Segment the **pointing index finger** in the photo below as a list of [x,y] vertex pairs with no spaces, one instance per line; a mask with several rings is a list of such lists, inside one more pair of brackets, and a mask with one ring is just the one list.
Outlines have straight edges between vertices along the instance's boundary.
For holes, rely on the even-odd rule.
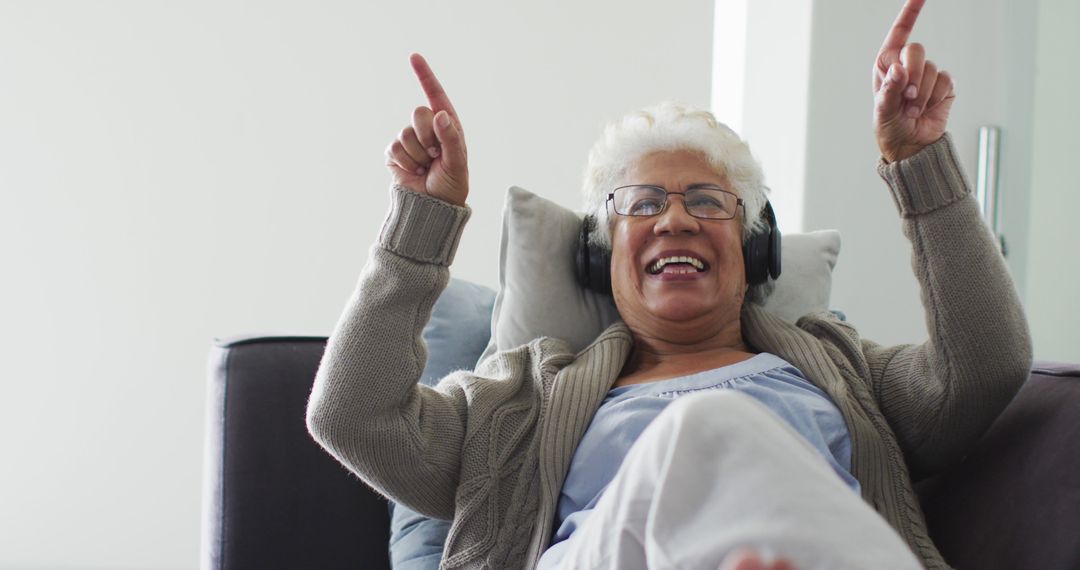
[[410,62],[415,73],[428,100],[430,107],[435,114],[444,109],[457,120],[457,114],[445,91],[426,61],[419,53],[413,53],[410,57]]
[[898,53],[906,45],[919,14],[926,0],[907,0],[893,24],[881,48],[881,53],[893,52]]

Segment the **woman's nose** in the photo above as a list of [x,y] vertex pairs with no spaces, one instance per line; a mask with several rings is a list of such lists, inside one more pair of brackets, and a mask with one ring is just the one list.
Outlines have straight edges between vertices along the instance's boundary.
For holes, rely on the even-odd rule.
[[682,196],[669,195],[663,212],[658,215],[653,230],[657,234],[697,233],[700,229],[700,221],[688,213]]

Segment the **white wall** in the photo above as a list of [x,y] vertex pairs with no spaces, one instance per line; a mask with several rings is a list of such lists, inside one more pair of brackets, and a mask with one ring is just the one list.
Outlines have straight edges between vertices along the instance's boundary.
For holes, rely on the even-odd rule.
[[1080,210],[1080,181],[1074,173],[1077,157],[1080,153],[1080,115],[1075,102],[1080,82],[1075,72],[1077,58],[1080,54],[1080,36],[1075,32],[1080,25],[1080,5],[1073,0],[1041,0],[1038,5],[1037,63],[1035,67],[1035,97],[1032,154],[1032,182],[1027,302],[1028,314],[1031,322],[1037,358],[1073,362],[1080,361],[1080,255],[1075,229]]
[[748,6],[749,0],[716,0],[714,13],[712,79],[710,110],[718,119],[745,138],[745,132],[743,124],[746,89],[747,40]]
[[644,1],[509,3],[496,1],[380,3],[306,2],[6,2],[0,5],[0,288],[0,387],[0,442],[5,464],[0,473],[0,568],[192,568],[197,565],[206,352],[213,337],[254,331],[328,334],[353,286],[388,204],[382,151],[422,99],[406,62],[409,51],[425,52],[449,91],[464,121],[470,146],[473,214],[453,273],[494,286],[502,195],[509,184],[520,184],[575,208],[586,151],[606,120],[667,97],[705,107],[709,102],[712,1],[697,0],[666,4]]
[[804,231],[807,164],[808,154],[806,150],[809,122],[810,50],[813,1],[809,0],[752,0],[747,7],[746,81],[743,114],[743,134],[764,169],[772,203],[782,232],[792,233]]
[[[918,289],[910,265],[910,246],[901,233],[899,218],[885,185],[875,172],[878,152],[872,131],[871,65],[902,1],[818,0],[813,5],[806,168],[805,229],[839,228],[844,236],[843,249],[834,276],[833,305],[845,311],[864,336],[888,344],[921,341],[927,337]],[[954,74],[957,96],[949,126],[970,182],[974,182],[979,126],[998,123],[1009,133],[1025,125],[1010,122],[1007,82],[1016,76],[1003,64],[1011,23],[1005,20],[1005,0],[930,0],[924,9],[911,39],[925,44],[929,58]]]
[[[869,70],[882,39],[902,3],[898,0],[772,0],[748,7],[743,128],[766,168],[766,175],[784,204],[784,190],[805,190],[801,223],[781,222],[782,229],[839,228],[844,236],[843,252],[834,275],[833,306],[843,310],[867,337],[886,343],[917,342],[927,337],[918,288],[910,270],[910,247],[901,234],[894,206],[874,169],[878,152],[872,136]],[[930,58],[954,75],[958,96],[949,125],[971,183],[976,179],[978,128],[989,124],[1001,127],[1000,212],[1008,266],[1029,314],[1037,359],[1080,361],[1080,312],[1075,291],[1080,287],[1080,238],[1072,230],[1080,188],[1069,166],[1080,150],[1078,114],[1069,98],[1080,87],[1071,71],[1080,50],[1074,30],[1080,23],[1077,4],[1068,0],[1009,2],[1002,0],[931,0],[925,7],[911,40],[925,43]],[[799,15],[812,5],[809,37],[798,27]],[[804,135],[804,144],[789,144]],[[802,69],[809,56],[809,74]]]

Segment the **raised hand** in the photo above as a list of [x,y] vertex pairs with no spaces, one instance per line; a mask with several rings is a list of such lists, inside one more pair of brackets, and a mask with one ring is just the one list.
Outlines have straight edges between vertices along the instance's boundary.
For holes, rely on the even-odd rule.
[[939,70],[935,64],[925,58],[925,48],[920,44],[907,42],[925,0],[907,0],[891,28],[878,54],[873,70],[873,88],[875,97],[874,120],[875,133],[883,158],[890,162],[907,158],[938,139],[944,134],[950,109],[955,99],[953,80],[947,72]]
[[395,184],[460,206],[465,204],[468,191],[467,151],[459,118],[443,88],[424,58],[419,53],[410,55],[410,62],[430,105],[418,107],[413,112],[412,121],[386,149],[387,163]]

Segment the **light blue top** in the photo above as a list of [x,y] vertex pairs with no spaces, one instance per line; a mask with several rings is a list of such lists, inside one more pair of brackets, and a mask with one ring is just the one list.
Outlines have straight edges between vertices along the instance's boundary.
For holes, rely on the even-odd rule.
[[613,388],[602,403],[577,448],[561,493],[552,545],[542,556],[538,568],[554,567],[562,557],[566,541],[585,521],[614,477],[630,448],[644,430],[674,399],[684,395],[710,390],[729,389],[739,391],[756,399],[784,420],[810,443],[856,493],[860,492],[859,482],[850,474],[851,443],[847,427],[838,409],[827,395],[808,381],[796,367],[773,354],[762,353],[739,363],[679,378]]

